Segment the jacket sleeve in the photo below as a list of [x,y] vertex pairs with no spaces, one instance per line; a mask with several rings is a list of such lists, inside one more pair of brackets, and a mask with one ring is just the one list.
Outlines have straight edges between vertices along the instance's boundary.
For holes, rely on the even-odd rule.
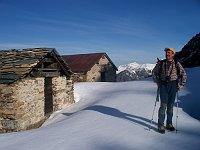
[[158,83],[159,81],[159,71],[160,63],[159,61],[153,69],[152,72],[152,77],[154,82]]
[[180,70],[180,80],[181,80],[180,82],[183,86],[186,82],[187,78],[186,72],[182,65],[178,62],[179,63],[177,63]]

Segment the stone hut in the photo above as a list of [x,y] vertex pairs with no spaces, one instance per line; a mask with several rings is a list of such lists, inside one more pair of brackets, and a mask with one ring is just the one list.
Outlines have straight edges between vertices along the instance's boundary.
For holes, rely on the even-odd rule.
[[49,48],[31,48],[33,49],[11,50],[0,50],[0,132],[8,132],[24,130],[39,127],[50,114],[54,111],[59,110],[68,105],[74,103],[73,90],[73,83],[71,78],[72,72],[62,58],[55,49]]
[[68,55],[64,55],[62,56],[65,61],[69,66],[74,74],[73,78],[74,82],[115,82],[116,80],[116,74],[117,68],[111,60],[106,53],[89,53],[91,54],[86,54]]

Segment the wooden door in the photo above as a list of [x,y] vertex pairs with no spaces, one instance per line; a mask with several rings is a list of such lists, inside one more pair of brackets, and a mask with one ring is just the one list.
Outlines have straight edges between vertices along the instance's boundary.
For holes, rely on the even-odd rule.
[[106,81],[105,72],[101,72],[101,82],[105,82]]
[[53,102],[52,87],[52,78],[50,77],[46,77],[45,80],[44,87],[45,91],[44,89],[45,93],[45,109],[44,107],[45,111],[44,109],[45,115],[47,115],[53,112]]

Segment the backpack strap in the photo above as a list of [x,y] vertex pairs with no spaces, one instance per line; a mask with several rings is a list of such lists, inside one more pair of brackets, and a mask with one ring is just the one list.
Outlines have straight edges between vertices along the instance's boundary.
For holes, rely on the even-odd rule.
[[[164,60],[165,62],[166,60],[167,59],[161,60],[158,59],[158,62],[160,62],[158,70],[159,74],[159,79],[161,77],[161,73]],[[177,76],[179,80],[181,74],[180,73],[180,68],[178,64],[179,62],[177,60],[173,60],[175,61],[175,65],[177,72]]]
[[158,59],[158,61],[160,64],[159,63],[158,74],[159,80],[161,80],[161,75],[163,63],[165,60],[162,60]]

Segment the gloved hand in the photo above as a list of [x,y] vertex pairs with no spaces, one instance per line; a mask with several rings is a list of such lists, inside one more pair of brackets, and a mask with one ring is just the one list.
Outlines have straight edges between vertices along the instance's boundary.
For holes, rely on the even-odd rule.
[[177,86],[178,90],[182,88],[183,86],[183,84],[182,83],[178,83],[178,88]]
[[156,82],[158,89],[160,87],[160,83]]

